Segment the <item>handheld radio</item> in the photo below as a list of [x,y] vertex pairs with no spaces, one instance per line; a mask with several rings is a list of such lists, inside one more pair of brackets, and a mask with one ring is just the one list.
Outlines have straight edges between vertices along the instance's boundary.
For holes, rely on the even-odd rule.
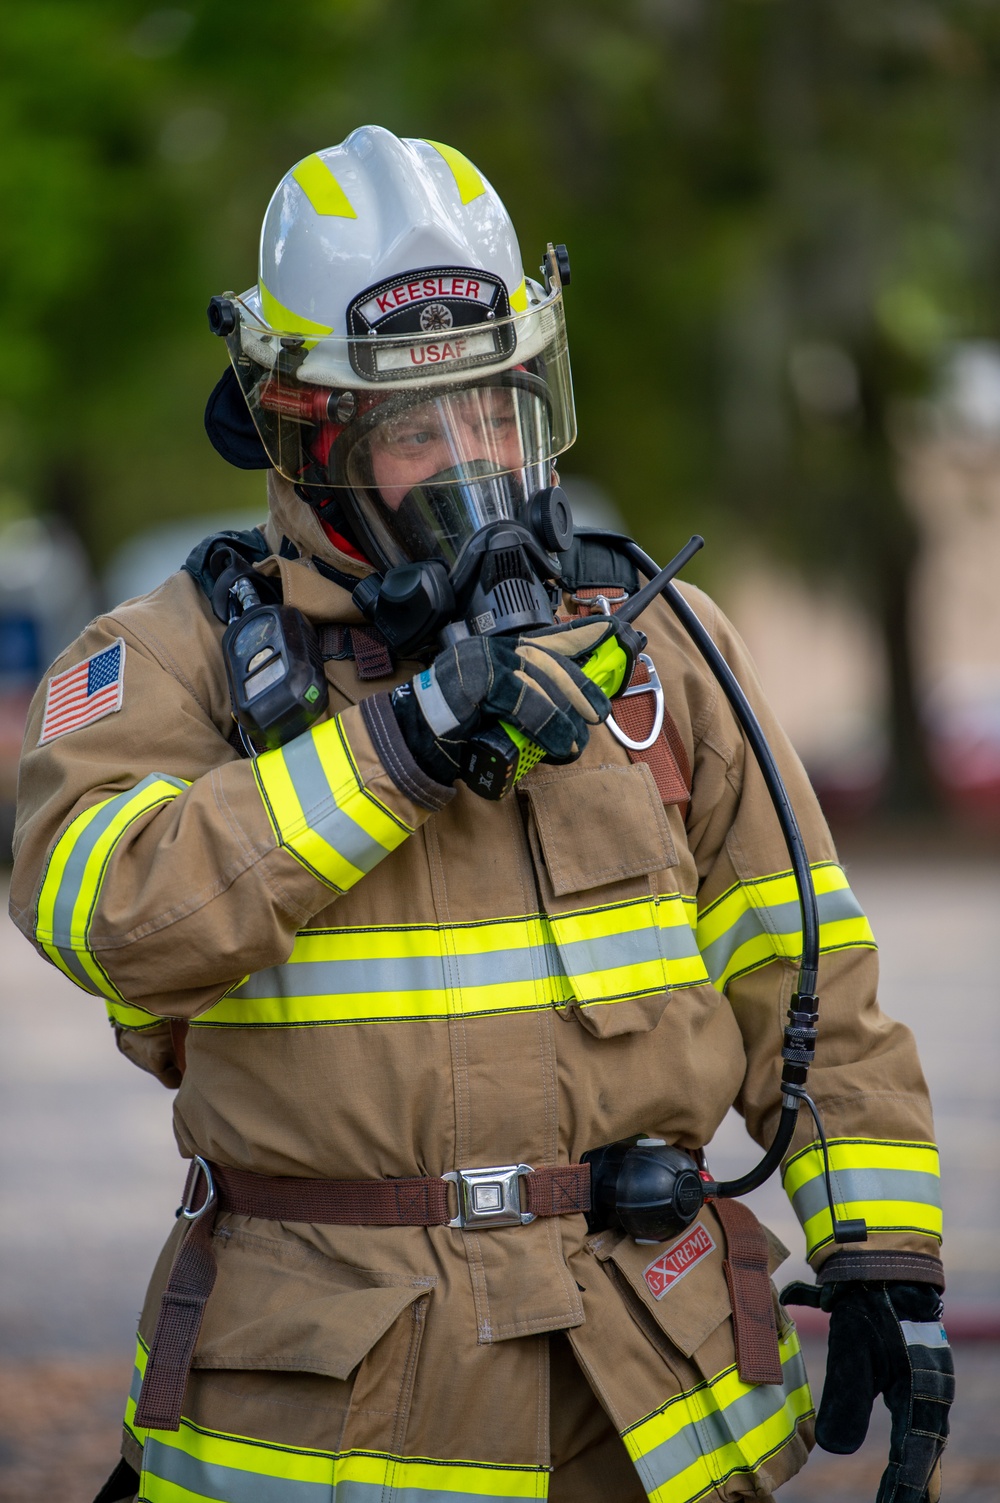
[[[674,577],[704,545],[704,538],[695,534],[672,560],[615,612],[616,635],[605,640],[580,666],[587,677],[611,699],[629,682],[636,657],[645,648],[646,640],[641,632],[628,630],[629,626],[653,601]],[[518,728],[502,723],[477,732],[467,743],[461,779],[479,796],[492,800],[498,800],[546,754]]]

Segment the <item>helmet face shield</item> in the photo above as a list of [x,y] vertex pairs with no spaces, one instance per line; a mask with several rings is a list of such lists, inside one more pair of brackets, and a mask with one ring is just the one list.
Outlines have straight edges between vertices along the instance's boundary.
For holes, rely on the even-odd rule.
[[549,412],[544,382],[515,371],[506,383],[499,379],[469,387],[445,389],[416,401],[410,393],[395,393],[370,412],[355,443],[344,443],[344,479],[365,524],[382,558],[398,562],[438,557],[451,567],[465,542],[489,522],[521,518],[531,496],[548,483],[551,468]]
[[528,310],[478,325],[349,337],[281,333],[263,322],[254,293],[233,301],[238,323],[227,337],[231,363],[273,467],[294,483],[317,488],[318,495],[334,491],[364,540],[373,561],[385,568],[424,558],[441,558],[451,566],[466,540],[490,521],[519,518],[535,492],[551,483],[552,462],[575,440],[575,416],[560,287],[548,293],[530,283]]

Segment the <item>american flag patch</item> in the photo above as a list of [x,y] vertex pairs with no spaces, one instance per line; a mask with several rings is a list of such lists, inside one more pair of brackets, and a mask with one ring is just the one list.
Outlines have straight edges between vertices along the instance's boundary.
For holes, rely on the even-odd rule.
[[114,644],[55,676],[49,680],[39,741],[39,746],[115,712],[121,708],[123,696],[123,676],[125,656],[125,642],[120,637]]

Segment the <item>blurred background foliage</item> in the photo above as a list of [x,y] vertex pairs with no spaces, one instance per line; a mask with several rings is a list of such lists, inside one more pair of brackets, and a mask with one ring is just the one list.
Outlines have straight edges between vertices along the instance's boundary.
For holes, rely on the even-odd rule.
[[947,348],[969,335],[997,335],[1000,258],[1000,6],[982,0],[574,0],[572,7],[395,0],[197,0],[162,8],[137,0],[38,0],[1,9],[0,280],[5,344],[0,369],[0,511],[46,511],[72,524],[98,567],[118,544],[153,521],[259,505],[262,480],[227,468],[202,433],[203,404],[225,361],[204,320],[209,295],[253,283],[260,221],[275,183],[296,160],[367,122],[457,145],[491,178],[511,210],[529,271],[551,238],[568,242],[574,272],[568,305],[581,437],[566,466],[601,483],[645,547],[665,557],[695,528],[709,536],[710,556],[736,558],[751,538],[815,578],[837,577],[866,604],[883,633],[890,671],[896,800],[910,804],[928,793],[907,626],[918,537],[897,485],[896,449],[916,423]]

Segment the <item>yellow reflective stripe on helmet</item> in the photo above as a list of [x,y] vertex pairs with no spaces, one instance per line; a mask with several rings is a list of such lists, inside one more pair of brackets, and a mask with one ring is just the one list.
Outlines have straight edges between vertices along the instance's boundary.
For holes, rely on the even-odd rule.
[[779,1340],[783,1377],[783,1385],[754,1385],[741,1382],[734,1366],[668,1401],[663,1407],[624,1432],[623,1439],[650,1499],[657,1503],[690,1503],[721,1487],[732,1476],[754,1472],[794,1437],[800,1421],[814,1412],[811,1395],[796,1332],[792,1330]]
[[674,893],[551,916],[551,925],[562,965],[581,1007],[613,1002],[707,983],[709,979],[694,935],[694,900]]
[[346,194],[326,162],[317,154],[312,154],[299,163],[292,172],[292,176],[302,189],[316,213],[320,215],[356,219],[357,215]]
[[[828,1139],[832,1184],[839,1219],[865,1218],[870,1232],[912,1232],[940,1241],[942,1229],[938,1151],[933,1143],[853,1138]],[[822,1152],[819,1143],[815,1141],[789,1159],[783,1173],[783,1184],[805,1233],[808,1257],[833,1240],[832,1221],[827,1201]]]
[[345,892],[414,832],[364,786],[338,716],[299,736],[280,749],[262,754],[253,763],[258,786],[278,841],[307,869],[336,891]]
[[454,148],[428,139],[427,143],[442,156],[452,171],[458,189],[461,202],[465,205],[486,191],[486,186],[480,174],[473,164],[460,152]]
[[135,820],[177,797],[190,783],[154,772],[133,789],[93,805],[71,822],[52,850],[40,890],[34,935],[48,957],[81,988],[120,1004],[125,1001],[104,970],[89,944],[90,928],[107,868],[117,846]]
[[[698,914],[697,939],[713,984],[723,991],[731,980],[781,957],[795,962],[801,958],[801,915],[794,876],[790,870],[738,883]],[[874,936],[841,867],[832,861],[812,864],[820,921],[820,948],[822,953],[853,947],[876,948]]]
[[410,1458],[377,1450],[334,1452],[309,1449],[209,1430],[182,1418],[178,1431],[136,1430],[134,1416],[147,1359],[147,1350],[140,1339],[124,1424],[143,1449],[140,1497],[148,1503],[260,1503],[261,1498],[285,1498],[292,1503],[377,1503],[389,1496],[415,1503],[508,1503],[547,1498],[548,1470],[532,1465],[502,1465],[421,1457]]
[[517,289],[510,293],[510,305],[512,312],[517,313],[525,311],[528,305],[526,282],[523,278]]
[[262,312],[270,328],[274,331],[318,337],[327,337],[333,332],[330,327],[316,322],[285,307],[270,291],[260,279],[258,285]]

